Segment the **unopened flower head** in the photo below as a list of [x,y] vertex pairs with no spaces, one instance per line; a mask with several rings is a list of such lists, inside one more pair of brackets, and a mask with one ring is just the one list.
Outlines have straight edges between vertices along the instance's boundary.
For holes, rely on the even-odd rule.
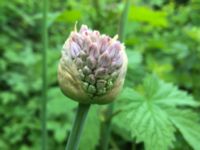
[[113,39],[106,35],[102,35],[97,31],[93,31],[89,29],[86,25],[82,25],[79,32],[76,31],[76,27],[64,44],[58,70],[58,78],[61,89],[65,95],[79,102],[84,103],[94,103],[103,104],[108,103],[114,100],[120,91],[123,85],[126,72],[127,68],[127,57],[125,53],[125,49],[123,44],[118,41],[116,35]]

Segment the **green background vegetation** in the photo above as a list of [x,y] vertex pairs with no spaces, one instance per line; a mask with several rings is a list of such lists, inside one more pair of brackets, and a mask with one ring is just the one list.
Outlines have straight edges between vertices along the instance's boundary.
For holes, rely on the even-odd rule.
[[[200,2],[197,0],[135,0],[130,3],[128,14],[128,18],[124,33],[124,41],[129,59],[128,71],[124,90],[116,102],[114,111],[118,112],[113,118],[111,139],[110,142],[110,149],[115,150],[141,150],[145,149],[150,150],[200,150],[200,110],[198,106],[200,99]],[[0,0],[0,53],[0,150],[39,150],[41,146],[41,123],[40,118],[42,95],[42,44],[41,40],[42,22],[42,5],[41,1],[35,0]],[[113,37],[118,31],[120,18],[126,1],[114,0],[50,0],[48,18],[49,42],[47,57],[48,66],[47,71],[48,90],[47,115],[48,143],[48,150],[63,150],[71,128],[77,104],[64,96],[59,89],[57,81],[57,67],[59,60],[62,46],[64,42],[73,28],[76,21],[78,21],[78,28],[82,24],[87,24],[91,29],[96,29]],[[102,113],[105,107],[96,105],[91,108],[83,134],[81,139],[80,150],[97,150],[100,137],[100,128],[103,118]]]

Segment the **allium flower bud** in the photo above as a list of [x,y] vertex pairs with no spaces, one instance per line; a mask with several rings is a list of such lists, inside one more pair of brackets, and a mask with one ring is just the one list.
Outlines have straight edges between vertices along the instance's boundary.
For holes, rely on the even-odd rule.
[[103,104],[108,103],[114,100],[120,91],[123,85],[127,68],[127,58],[124,45],[117,40],[117,36],[111,38],[106,35],[102,35],[97,31],[93,31],[89,29],[86,25],[82,25],[80,30],[78,33],[76,30],[72,32],[69,37],[66,41],[63,47],[62,54],[59,65],[58,70],[58,78],[61,89],[65,95],[81,103],[92,103]]

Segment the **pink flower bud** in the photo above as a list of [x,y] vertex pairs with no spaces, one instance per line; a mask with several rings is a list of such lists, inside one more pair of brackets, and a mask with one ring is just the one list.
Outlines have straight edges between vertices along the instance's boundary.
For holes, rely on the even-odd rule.
[[98,64],[100,67],[104,67],[109,66],[111,62],[111,58],[109,56],[108,52],[104,52],[99,58],[98,60]]
[[70,44],[70,53],[72,58],[76,58],[79,54],[81,50],[79,45],[76,43],[72,41]]
[[99,54],[99,50],[96,43],[92,43],[89,48],[89,55],[95,58],[98,58]]

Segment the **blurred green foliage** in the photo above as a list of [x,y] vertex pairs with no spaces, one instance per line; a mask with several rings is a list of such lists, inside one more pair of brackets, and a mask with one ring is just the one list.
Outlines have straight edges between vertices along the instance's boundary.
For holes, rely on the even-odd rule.
[[[137,0],[131,2],[130,9],[128,13],[128,20],[125,29],[125,41],[124,41],[129,59],[128,70],[124,91],[117,101],[115,110],[124,108],[128,110],[118,114],[114,117],[110,148],[115,150],[122,149],[144,149],[155,149],[158,145],[160,150],[164,150],[168,148],[175,150],[199,150],[200,132],[199,116],[200,110],[198,107],[192,109],[194,103],[200,101],[200,19],[200,2],[196,0]],[[0,7],[0,111],[0,149],[5,150],[28,150],[32,149],[36,150],[40,149],[41,143],[41,123],[40,118],[42,82],[41,78],[42,68],[41,64],[42,60],[41,53],[42,49],[41,38],[42,9],[41,3],[35,0],[0,0]],[[48,120],[47,124],[48,132],[48,150],[63,150],[70,131],[76,108],[76,103],[69,100],[60,92],[57,81],[57,66],[60,56],[62,45],[73,28],[76,21],[78,21],[78,26],[83,23],[94,29],[100,30],[101,33],[105,33],[111,36],[117,35],[119,21],[125,2],[118,0],[69,0],[63,1],[51,0],[48,17],[49,41],[49,48],[47,53],[48,69],[48,103],[47,108]],[[103,106],[94,106],[90,111],[81,141],[80,150],[93,150],[98,147],[100,123],[102,122],[101,110]],[[139,100],[138,93],[143,94],[147,96],[158,92],[164,92],[163,99],[163,104],[155,105],[158,110],[155,117],[157,122],[147,122],[148,118],[152,119],[145,104],[139,108],[134,105],[134,100]],[[170,84],[164,83],[160,79],[176,84],[178,88],[191,95],[180,96],[177,103],[177,93],[182,92]],[[155,74],[158,78],[152,77],[153,82],[146,87],[142,82],[145,77],[151,81],[148,74]],[[137,118],[142,118],[147,119],[143,124],[137,124]],[[155,132],[157,133],[152,139],[151,135]],[[124,100],[123,105],[117,105]],[[146,131],[146,135],[140,134]],[[155,98],[150,102],[154,103]],[[136,115],[141,108],[141,112]]]

